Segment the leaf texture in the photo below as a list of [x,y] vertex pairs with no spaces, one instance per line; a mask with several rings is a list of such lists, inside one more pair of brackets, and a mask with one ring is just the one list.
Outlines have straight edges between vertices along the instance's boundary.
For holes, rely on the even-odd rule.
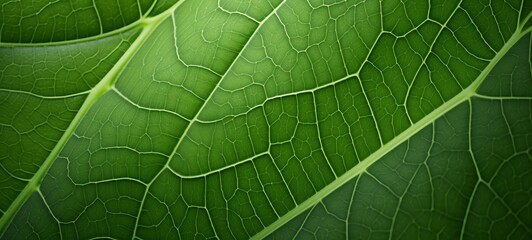
[[197,0],[165,1],[58,1],[48,3],[6,2],[0,9],[0,223],[1,238],[110,238],[114,239],[209,238],[235,239],[258,238],[480,238],[531,238],[532,128],[531,2],[527,1],[416,1]]

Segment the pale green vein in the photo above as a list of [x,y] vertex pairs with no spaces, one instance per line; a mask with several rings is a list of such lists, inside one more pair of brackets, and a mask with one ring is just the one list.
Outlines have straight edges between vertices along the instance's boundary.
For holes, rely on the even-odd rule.
[[54,42],[50,42],[28,43],[24,43],[0,42],[0,47],[37,47],[56,46],[67,45],[97,40],[111,36],[114,36],[138,27],[145,23],[146,19],[140,19],[120,28],[111,31],[96,35],[83,38],[74,39]]
[[8,93],[28,95],[36,98],[43,99],[64,99],[76,97],[84,95],[90,93],[90,90],[80,92],[71,94],[63,95],[48,96],[34,93],[32,92],[19,90],[13,89],[0,89],[0,92],[4,92]]

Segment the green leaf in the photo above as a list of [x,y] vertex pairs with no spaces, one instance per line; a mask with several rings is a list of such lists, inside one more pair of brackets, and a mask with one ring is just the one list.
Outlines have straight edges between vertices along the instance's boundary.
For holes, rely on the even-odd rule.
[[210,0],[152,1],[148,0],[31,2],[16,0],[1,4],[0,29],[0,235],[4,239],[35,238],[142,238],[325,238],[530,238],[532,234],[532,5],[530,1],[435,0],[428,2],[415,0],[403,1]]
[[273,233],[274,238],[309,238],[314,236],[321,238],[405,238],[432,239],[436,238],[453,239],[458,237],[465,238],[525,239],[531,236],[532,210],[530,193],[532,189],[532,162],[530,140],[532,136],[532,89],[530,55],[532,42],[529,34],[514,45],[494,69],[471,98],[461,103],[399,145],[370,166],[357,174],[345,184]]

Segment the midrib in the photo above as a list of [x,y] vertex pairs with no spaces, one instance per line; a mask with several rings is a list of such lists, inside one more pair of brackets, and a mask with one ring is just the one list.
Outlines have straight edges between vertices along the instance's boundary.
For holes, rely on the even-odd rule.
[[394,138],[372,154],[322,189],[271,224],[255,235],[250,239],[262,239],[266,237],[282,226],[308,209],[314,206],[334,191],[346,183],[364,172],[374,163],[401,144],[409,139],[414,135],[455,107],[475,96],[476,91],[483,81],[512,46],[520,39],[531,31],[531,28],[524,31],[519,31],[523,29],[517,29],[510,39],[504,45],[479,75],[468,87],[445,103],[437,108]]
[[51,166],[70,138],[81,121],[93,105],[99,99],[112,88],[120,74],[138,50],[146,41],[151,34],[157,27],[160,24],[171,15],[176,8],[184,1],[179,1],[178,3],[157,16],[148,18],[142,18],[134,24],[127,28],[123,28],[121,32],[130,30],[136,27],[142,27],[142,31],[124,54],[120,58],[118,61],[105,76],[89,93],[78,112],[70,124],[48,156],[38,170],[17,197],[11,204],[4,214],[0,219],[0,237],[3,236],[6,229],[21,208],[27,200],[39,187],[43,179]]

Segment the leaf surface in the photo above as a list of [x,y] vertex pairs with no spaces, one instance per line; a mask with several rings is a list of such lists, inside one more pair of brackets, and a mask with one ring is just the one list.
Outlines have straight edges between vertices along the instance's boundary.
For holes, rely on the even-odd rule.
[[58,1],[42,5],[15,1],[2,5],[0,56],[0,230],[3,238],[225,238],[300,237],[332,238],[450,238],[503,237],[528,238],[532,235],[531,190],[532,149],[531,4],[526,1],[496,1],[486,4],[481,1],[305,1],[301,0],[241,1],[225,0],[137,1],[123,0],[108,4],[98,1]]

